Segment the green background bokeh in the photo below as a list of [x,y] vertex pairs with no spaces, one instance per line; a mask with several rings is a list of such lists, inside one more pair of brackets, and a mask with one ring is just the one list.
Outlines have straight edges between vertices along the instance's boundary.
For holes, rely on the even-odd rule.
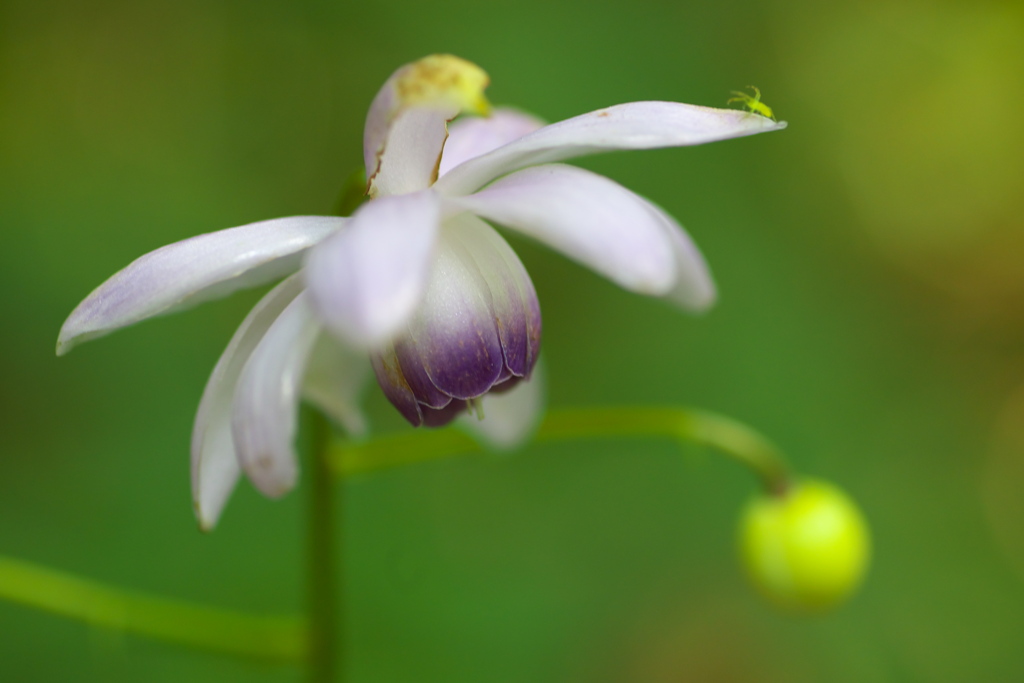
[[[748,472],[696,449],[683,459],[666,443],[629,440],[534,447],[508,458],[452,460],[356,479],[347,484],[343,547],[351,680],[383,682],[970,681],[1019,679],[1024,670],[1024,159],[1024,14],[1019,3],[744,1],[348,3],[342,2],[88,2],[4,0],[0,4],[0,552],[126,586],[236,608],[280,612],[302,607],[302,490],[274,503],[241,486],[213,535],[198,533],[191,513],[187,453],[192,418],[209,370],[259,292],[248,292],[131,328],[56,360],[52,351],[62,320],[91,289],[136,257],[170,241],[270,217],[327,212],[361,155],[362,122],[373,94],[394,68],[431,52],[451,52],[481,64],[493,77],[489,96],[554,121],[618,102],[659,98],[721,107],[732,91],[753,82],[790,127],[785,132],[693,148],[608,155],[579,162],[658,202],[686,225],[708,258],[722,293],[718,307],[699,319],[626,292],[539,246],[511,237],[542,297],[549,405],[688,404],[725,412],[776,439],[802,472],[836,481],[858,499],[874,528],[875,562],[863,591],[832,616],[807,620],[774,613],[746,587],[734,558],[734,525],[742,503],[755,490]],[[293,681],[297,670],[240,663],[107,633],[0,602],[0,681]],[[367,399],[375,429],[403,428],[376,388]]]

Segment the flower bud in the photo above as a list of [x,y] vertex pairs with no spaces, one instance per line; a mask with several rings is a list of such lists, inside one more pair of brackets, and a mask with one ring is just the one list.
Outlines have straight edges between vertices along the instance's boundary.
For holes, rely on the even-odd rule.
[[440,426],[448,423],[484,394],[508,390],[521,380],[528,379],[536,363],[540,345],[541,318],[537,295],[526,271],[512,249],[493,228],[474,216],[463,214],[445,221],[424,299],[404,330],[389,345],[370,356],[379,384],[391,402],[412,425]]
[[743,514],[739,531],[741,561],[750,579],[762,595],[782,608],[804,612],[823,612],[838,605],[851,595],[861,582],[869,563],[870,541],[867,525],[855,503],[838,488],[828,483],[813,480],[796,483],[781,495],[761,495],[750,502]]

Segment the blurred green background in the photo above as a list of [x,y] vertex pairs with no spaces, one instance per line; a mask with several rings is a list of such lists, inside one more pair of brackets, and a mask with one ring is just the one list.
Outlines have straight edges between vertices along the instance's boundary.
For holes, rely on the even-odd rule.
[[[345,177],[361,163],[361,127],[370,99],[395,67],[432,52],[448,51],[480,63],[492,76],[491,98],[555,120],[623,101],[660,98],[722,107],[732,90],[756,83],[788,131],[695,148],[611,155],[581,161],[664,206],[691,230],[717,275],[722,301],[709,315],[691,319],[654,300],[631,295],[543,248],[514,239],[542,297],[550,405],[682,403],[720,410],[775,438],[803,472],[837,481],[858,499],[874,527],[876,557],[863,591],[831,617],[804,620],[776,613],[747,589],[734,558],[734,523],[754,484],[747,471],[696,449],[685,459],[664,442],[615,441],[530,448],[511,458],[453,460],[352,480],[347,487],[344,552],[351,681],[641,683],[696,681],[1018,681],[1024,673],[1024,368],[1024,13],[1019,2],[648,0],[615,4],[546,1],[414,3],[4,0],[0,5],[0,436],[0,552],[130,587],[237,608],[284,612],[302,606],[302,491],[271,503],[243,484],[214,534],[198,533],[189,507],[188,444],[192,418],[208,373],[258,292],[249,292],[118,333],[59,360],[52,354],[59,326],[74,306],[105,278],[148,250],[188,236],[271,217],[329,212]],[[297,670],[240,663],[108,633],[0,602],[0,681],[295,681]],[[368,400],[376,429],[403,428],[375,388]]]

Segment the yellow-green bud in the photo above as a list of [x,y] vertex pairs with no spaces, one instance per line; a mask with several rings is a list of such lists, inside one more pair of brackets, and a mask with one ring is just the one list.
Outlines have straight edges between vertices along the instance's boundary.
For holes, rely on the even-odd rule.
[[740,550],[742,563],[751,581],[766,598],[783,608],[804,612],[822,612],[838,605],[851,595],[861,582],[869,563],[870,549],[869,531],[862,515],[854,502],[838,488],[828,483],[813,480],[794,483],[784,494],[759,496],[749,503],[741,519],[740,532]]

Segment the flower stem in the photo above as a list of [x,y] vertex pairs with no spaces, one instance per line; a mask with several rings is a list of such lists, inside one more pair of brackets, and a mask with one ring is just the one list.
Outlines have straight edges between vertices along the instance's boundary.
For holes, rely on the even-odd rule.
[[338,604],[336,587],[341,579],[335,549],[338,540],[335,516],[339,508],[335,499],[335,491],[343,488],[334,482],[328,459],[328,449],[331,439],[331,428],[326,418],[317,411],[311,411],[311,446],[309,474],[308,535],[308,615],[309,635],[308,676],[311,683],[335,683],[339,668],[340,622],[338,616]]
[[[534,442],[544,442],[583,438],[618,437],[666,437],[681,442],[689,442],[710,446],[751,469],[769,493],[781,495],[788,489],[791,476],[788,467],[778,450],[761,434],[736,420],[702,410],[668,407],[624,407],[620,408],[589,408],[552,410],[537,431]],[[330,452],[330,464],[336,477],[482,451],[482,446],[466,434],[452,429],[423,433],[405,433],[361,443],[335,443]]]
[[[482,447],[466,434],[453,430],[399,434],[359,444],[332,440],[329,423],[317,412],[311,419],[312,446],[309,471],[308,540],[308,618],[252,615],[163,598],[111,586],[27,562],[0,556],[0,598],[96,626],[217,653],[273,662],[307,662],[310,683],[337,683],[343,673],[343,639],[337,591],[341,578],[336,555],[340,506],[334,497],[344,491],[332,478],[482,451]],[[679,408],[579,408],[551,412],[538,430],[535,442],[608,437],[663,437],[710,446],[750,468],[769,492],[778,495],[787,491],[792,475],[776,448],[762,435],[737,421],[705,411]]]
[[114,587],[28,562],[0,556],[0,598],[100,627],[218,653],[273,662],[298,662],[304,657],[306,648],[305,629],[302,620],[293,617],[259,616],[177,601]]

